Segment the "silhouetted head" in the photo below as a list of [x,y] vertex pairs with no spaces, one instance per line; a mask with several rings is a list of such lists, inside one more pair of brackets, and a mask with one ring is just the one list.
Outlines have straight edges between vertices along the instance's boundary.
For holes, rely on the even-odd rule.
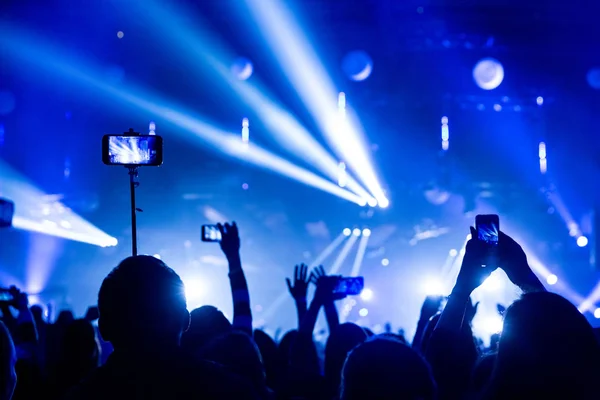
[[362,400],[366,399],[389,400],[401,399],[406,400],[419,400],[434,399],[436,395],[436,387],[429,367],[425,360],[415,351],[405,344],[390,337],[375,336],[360,345],[350,352],[343,367],[342,375],[341,394],[341,400]]
[[539,398],[548,398],[557,393],[569,393],[569,399],[581,399],[596,391],[595,381],[600,374],[600,348],[589,323],[576,307],[559,295],[547,292],[537,292],[524,294],[521,299],[514,302],[506,311],[503,330],[498,348],[497,360],[490,390],[503,398],[516,398],[530,396],[534,393]]
[[273,339],[268,334],[261,330],[254,330],[254,340],[260,352],[265,370],[267,381],[267,385],[273,389],[275,386],[280,372],[278,369],[278,354],[277,345]]
[[58,316],[55,324],[63,328],[65,327],[74,321],[74,316],[72,311],[70,310],[61,310]]
[[10,400],[13,394],[16,384],[16,376],[15,367],[17,359],[16,354],[15,347],[9,332],[4,323],[0,320],[0,400]]
[[298,334],[298,330],[291,330],[286,332],[280,341],[278,345],[278,363],[280,367],[285,367],[289,366],[291,351],[292,347],[296,340]]
[[182,338],[182,347],[191,351],[195,351],[200,349],[214,339],[222,335],[231,331],[232,325],[222,312],[213,306],[207,305],[195,309],[190,313],[191,319],[190,327],[184,334]]
[[104,339],[112,343],[116,351],[122,348],[137,349],[151,348],[156,349],[163,349],[178,345],[182,334],[189,327],[189,313],[187,312],[184,285],[180,277],[160,260],[151,256],[137,256],[127,258],[109,273],[102,283],[98,297],[100,331]]
[[407,342],[404,336],[400,334],[398,334],[391,332],[388,332],[384,333],[379,335],[379,336],[384,338],[388,338],[394,340],[400,341],[402,343],[407,344]]
[[35,322],[39,325],[45,322],[44,313],[44,312],[43,308],[39,305],[34,305],[29,308],[31,312]]
[[90,322],[83,319],[77,319],[67,327],[63,340],[63,353],[65,360],[71,366],[81,370],[85,369],[89,370],[98,366],[100,353],[99,345],[94,327]]
[[213,340],[202,349],[198,355],[202,358],[213,361],[226,367],[231,371],[249,380],[254,386],[259,393],[266,393],[266,380],[264,368],[259,350],[254,341],[247,333],[232,331],[225,334]]
[[363,329],[357,325],[352,323],[344,323],[339,326],[332,332],[328,338],[325,350],[325,376],[330,386],[329,388],[337,391],[339,387],[341,371],[348,354],[353,348],[367,340],[367,335]]

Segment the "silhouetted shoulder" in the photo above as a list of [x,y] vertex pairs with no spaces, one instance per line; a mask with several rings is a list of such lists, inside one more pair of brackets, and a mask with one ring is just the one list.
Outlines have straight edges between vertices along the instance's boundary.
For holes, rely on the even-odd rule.
[[244,379],[227,371],[219,365],[204,361],[194,361],[184,356],[178,356],[176,360],[157,362],[159,360],[149,360],[131,365],[111,356],[106,364],[97,370],[95,374],[72,390],[65,400],[105,400],[138,399],[142,400],[167,399],[181,399],[200,398],[209,400],[226,399],[254,400],[259,398],[253,389],[251,384]]

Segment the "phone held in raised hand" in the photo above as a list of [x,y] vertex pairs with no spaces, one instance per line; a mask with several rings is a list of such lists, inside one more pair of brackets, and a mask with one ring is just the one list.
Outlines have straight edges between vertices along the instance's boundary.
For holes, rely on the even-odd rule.
[[500,228],[499,230],[499,216],[494,214],[489,215],[477,215],[475,223],[476,223],[477,239],[483,242],[491,247],[497,247],[498,245]]
[[201,236],[201,240],[204,242],[220,242],[222,238],[221,233],[219,229],[216,225],[202,225]]
[[103,163],[107,165],[117,165],[134,167],[139,166],[160,166],[163,162],[163,142],[162,137],[155,135],[104,135],[102,141],[102,155]]
[[347,295],[357,295],[361,293],[364,288],[364,277],[340,277],[334,289],[334,294]]

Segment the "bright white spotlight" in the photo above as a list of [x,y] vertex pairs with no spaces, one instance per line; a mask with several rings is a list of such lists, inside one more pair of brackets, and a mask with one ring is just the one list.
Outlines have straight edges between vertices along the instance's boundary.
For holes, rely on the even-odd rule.
[[476,64],[473,70],[473,77],[476,83],[481,89],[488,90],[492,90],[498,87],[502,82],[504,78],[504,70],[502,64],[497,60],[493,58],[484,58]]
[[122,31],[118,31],[117,33],[117,37],[120,39],[122,39],[124,36],[124,32]]
[[349,228],[345,228],[343,231],[344,236],[350,236],[352,234],[352,230]]
[[456,257],[458,255],[458,251],[455,249],[451,249],[449,252],[449,256],[452,257]]
[[579,228],[576,222],[570,222],[568,223],[569,235],[572,237],[574,237],[578,235],[579,233]]
[[358,237],[359,236],[361,235],[361,230],[357,228],[356,227],[353,231],[353,235]]
[[361,317],[365,317],[367,316],[369,312],[367,308],[363,308],[359,310],[359,314]]
[[500,112],[502,110],[502,106],[499,104],[494,104],[493,109],[498,112]]
[[381,261],[382,266],[388,266],[390,262],[389,259],[385,258],[384,257]]
[[346,169],[346,164],[343,162],[339,162],[338,165],[338,184],[341,188],[346,187],[348,180],[348,175]]
[[545,142],[540,142],[538,148],[538,154],[540,159],[545,159],[547,154],[546,151],[546,146]]
[[433,279],[432,279],[425,281],[423,284],[423,290],[427,296],[435,295],[444,295],[445,293],[444,286],[439,280]]
[[364,230],[363,228],[362,234],[363,236],[368,237],[371,235],[371,230],[367,228],[365,228]]
[[485,319],[480,322],[481,328],[490,334],[493,334],[502,332],[503,326],[503,322],[500,316],[493,316],[495,317],[490,317]]
[[203,281],[198,279],[190,280],[184,280],[186,298],[188,302],[188,308],[190,309],[195,308],[200,305],[199,301],[205,296],[206,286]]
[[558,279],[558,277],[554,274],[549,274],[546,280],[548,285],[555,285],[557,283]]
[[370,288],[366,288],[361,292],[360,296],[362,300],[367,301],[371,300],[373,296],[373,292]]
[[252,62],[248,59],[243,57],[239,57],[235,59],[231,66],[231,73],[238,79],[243,81],[249,79],[253,72],[253,66]]
[[594,312],[594,317],[598,319],[600,319],[600,308],[596,308]]
[[542,96],[538,96],[536,99],[536,101],[537,105],[542,106],[544,102],[544,98]]
[[158,259],[161,260],[161,255],[157,253],[158,254],[155,254],[152,256]]
[[377,200],[374,198],[369,198],[367,202],[367,204],[371,207],[376,207],[378,204]]
[[584,247],[587,246],[588,242],[588,238],[584,236],[579,236],[576,241],[578,246],[580,247]]
[[495,270],[486,280],[485,280],[481,286],[484,290],[492,292],[492,291],[496,291],[500,290],[503,286],[503,283],[501,278]]
[[365,51],[359,50],[349,52],[345,55],[342,61],[342,69],[349,79],[356,81],[363,81],[369,77],[373,68],[373,62],[370,56]]
[[388,207],[389,205],[389,200],[387,198],[383,197],[378,202],[380,208],[384,209]]

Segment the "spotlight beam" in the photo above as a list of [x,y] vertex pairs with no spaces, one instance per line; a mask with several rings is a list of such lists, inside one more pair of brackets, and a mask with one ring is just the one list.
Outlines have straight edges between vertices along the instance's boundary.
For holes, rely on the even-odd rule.
[[[218,42],[206,32],[200,29],[196,21],[194,26],[173,9],[153,1],[146,1],[143,12],[158,26],[162,26],[161,22],[167,19],[172,22],[168,28],[160,31],[159,39],[168,40],[170,46],[174,43],[180,45],[184,53],[192,56],[192,62],[198,67],[198,58],[202,59],[232,90],[250,106],[259,118],[267,127],[277,142],[290,153],[317,168],[332,180],[337,180],[338,170],[338,163],[300,123],[287,111],[273,101],[265,88],[242,81],[233,77],[227,66],[218,60],[209,49],[219,49],[222,53],[225,45]],[[346,187],[366,200],[371,197],[363,187],[352,178],[348,176]]]
[[[62,76],[95,89],[112,98],[144,111],[158,116],[178,127],[194,135],[204,143],[230,156],[253,164],[266,170],[274,172],[360,205],[364,205],[364,199],[345,189],[262,148],[255,145],[247,146],[239,139],[239,135],[222,130],[209,123],[178,110],[161,102],[159,97],[150,93],[131,87],[126,90],[106,83],[90,74],[82,71],[91,69],[82,64],[48,51],[33,40],[26,40],[27,34],[22,32],[0,28],[0,42],[17,57],[35,66],[47,69]],[[41,64],[38,60],[45,60]]]
[[370,236],[365,236],[363,235],[360,240],[359,243],[356,256],[353,265],[350,275],[351,277],[355,277],[359,276],[360,271],[362,264],[366,251],[369,239]]
[[245,0],[248,9],[256,21],[258,28],[269,45],[287,77],[310,112],[330,145],[341,159],[345,160],[380,204],[387,204],[387,200],[378,180],[367,152],[363,133],[359,121],[355,118],[345,121],[341,130],[336,103],[337,91],[317,55],[294,19],[292,13],[286,9],[281,1],[273,0]]
[[357,236],[351,235],[347,241],[344,245],[341,251],[329,270],[328,275],[337,275],[342,265],[346,259],[353,246],[359,238]]
[[[78,215],[58,201],[53,201],[49,206],[47,199],[47,195],[38,189],[27,178],[5,163],[0,160],[0,175],[3,181],[1,193],[15,203],[15,213],[12,223],[14,228],[48,235],[104,247],[117,245],[117,239],[102,231]],[[61,226],[62,221],[68,228]],[[47,208],[47,212],[43,213],[43,208]]]

